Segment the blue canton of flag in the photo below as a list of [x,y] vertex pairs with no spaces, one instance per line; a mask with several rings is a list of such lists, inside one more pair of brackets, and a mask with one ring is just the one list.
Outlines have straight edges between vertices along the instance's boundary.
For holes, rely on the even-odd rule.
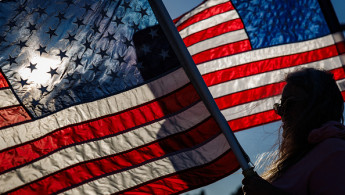
[[253,49],[255,49],[284,44],[299,42],[324,36],[329,34],[330,32],[325,19],[320,8],[318,1],[314,0],[302,0],[298,1],[280,0],[231,0],[243,22]]
[[[144,79],[141,75],[132,38],[134,33],[157,23],[151,9],[146,1],[127,2],[123,1],[73,1],[69,0],[63,1],[26,1],[14,3],[0,4],[2,15],[0,19],[1,35],[0,42],[1,62],[0,67],[8,78],[17,96],[33,116],[37,117],[46,115],[69,106],[85,102],[89,102],[104,97],[115,94],[143,83]],[[143,49],[147,51],[146,45]]]

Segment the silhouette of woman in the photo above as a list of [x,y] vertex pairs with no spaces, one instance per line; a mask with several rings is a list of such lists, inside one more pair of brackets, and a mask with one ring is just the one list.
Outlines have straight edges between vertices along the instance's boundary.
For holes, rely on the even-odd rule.
[[285,86],[282,94],[281,103],[273,105],[276,113],[280,115],[282,119],[282,134],[278,154],[275,160],[263,175],[263,178],[257,175],[243,179],[243,190],[247,195],[264,194],[345,194],[345,131],[343,114],[344,106],[342,95],[331,73],[310,68],[306,68],[299,71],[288,74],[285,80],[287,84]]

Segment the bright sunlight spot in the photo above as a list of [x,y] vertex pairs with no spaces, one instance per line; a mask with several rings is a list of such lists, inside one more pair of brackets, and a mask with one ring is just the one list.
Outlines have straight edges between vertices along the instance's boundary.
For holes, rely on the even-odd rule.
[[48,72],[53,68],[58,67],[56,66],[62,62],[57,58],[55,57],[40,56],[36,56],[31,59],[30,60],[30,64],[19,71],[19,73],[23,79],[28,79],[28,83],[36,85],[37,84],[45,84],[49,79],[50,81],[51,76]]

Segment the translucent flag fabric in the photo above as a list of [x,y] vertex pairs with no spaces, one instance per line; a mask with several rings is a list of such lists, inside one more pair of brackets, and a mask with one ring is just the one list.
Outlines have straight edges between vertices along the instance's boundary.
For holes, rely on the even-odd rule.
[[237,131],[279,120],[281,119],[273,110],[273,104],[279,102],[284,82],[282,82],[287,74],[302,68],[311,67],[328,70],[333,73],[343,94],[345,89],[345,75],[343,67],[345,63],[345,46],[342,32],[331,32],[329,26],[317,0],[288,1],[284,0],[265,0],[261,1],[253,0],[206,0],[189,12],[174,20],[177,28],[217,104],[233,131]]
[[170,194],[182,192],[208,184],[224,177],[237,170],[239,166],[225,138],[200,99],[166,40],[149,5],[146,0],[77,0],[28,0],[0,2],[0,184],[0,193],[14,194]]

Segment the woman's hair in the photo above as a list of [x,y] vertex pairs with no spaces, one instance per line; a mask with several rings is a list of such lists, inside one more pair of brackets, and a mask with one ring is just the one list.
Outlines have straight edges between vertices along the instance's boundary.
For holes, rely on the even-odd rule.
[[279,146],[277,158],[268,169],[270,169],[263,175],[268,181],[273,181],[281,176],[286,170],[297,162],[315,146],[308,143],[308,136],[310,131],[321,126],[328,121],[337,121],[343,123],[344,119],[343,114],[344,107],[342,95],[333,77],[333,74],[325,71],[307,68],[288,74],[285,80],[288,85],[301,89],[307,96],[303,99],[297,101],[302,101],[299,105],[304,107],[299,109],[300,111],[297,117],[293,117],[293,121],[289,121],[289,117],[286,116],[282,126],[283,130],[283,136]]

